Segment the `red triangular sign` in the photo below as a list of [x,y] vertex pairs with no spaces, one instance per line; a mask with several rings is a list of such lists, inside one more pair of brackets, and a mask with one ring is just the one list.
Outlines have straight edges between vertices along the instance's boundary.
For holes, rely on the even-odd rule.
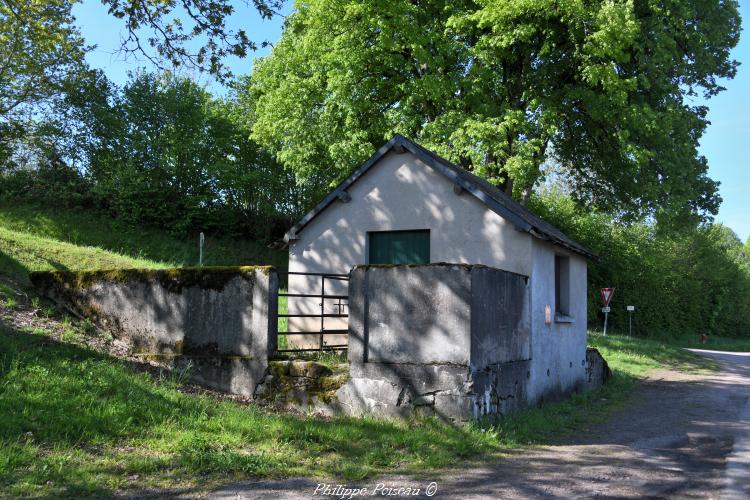
[[609,304],[614,294],[614,288],[602,288],[601,291],[601,297],[604,303],[605,307],[609,306]]

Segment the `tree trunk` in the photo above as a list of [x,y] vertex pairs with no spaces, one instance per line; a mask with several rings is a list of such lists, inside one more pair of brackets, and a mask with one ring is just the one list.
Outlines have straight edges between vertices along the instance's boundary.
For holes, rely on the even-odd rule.
[[519,201],[522,206],[527,206],[531,196],[532,192],[532,188],[531,187],[527,187],[525,188],[524,188],[521,195],[521,199]]

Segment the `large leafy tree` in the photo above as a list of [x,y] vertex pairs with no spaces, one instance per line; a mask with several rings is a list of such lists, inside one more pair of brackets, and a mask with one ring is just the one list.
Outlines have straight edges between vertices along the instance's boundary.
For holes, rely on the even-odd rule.
[[71,11],[72,2],[68,0],[0,0],[0,128],[12,122],[18,123],[23,115],[29,113],[29,109],[46,101],[59,93],[72,74],[83,68],[86,47],[79,31],[75,26]]
[[748,257],[739,238],[731,229],[720,224],[708,223],[678,231],[661,231],[655,225],[642,222],[625,225],[613,223],[611,214],[584,209],[557,191],[544,188],[533,196],[530,205],[535,211],[596,253],[600,259],[589,263],[588,275],[589,293],[588,321],[591,328],[601,327],[604,318],[600,310],[601,300],[598,292],[600,287],[613,286],[617,288],[615,299],[617,307],[612,307],[608,325],[616,331],[628,332],[629,323],[625,305],[635,305],[636,311],[633,317],[633,332],[638,335],[661,337],[671,336],[678,337],[703,333],[722,336],[750,336],[750,270]]
[[0,0],[0,175],[21,171],[45,168],[45,174],[58,174],[64,164],[56,143],[60,136],[58,128],[48,117],[54,104],[71,78],[85,67],[84,56],[87,49],[71,14],[71,2],[67,0]]
[[723,90],[717,79],[734,77],[737,65],[729,56],[738,39],[741,25],[735,0],[510,0],[504,1],[338,0],[308,0],[299,2],[271,56],[258,62],[252,78],[244,82],[246,92],[258,103],[253,137],[278,153],[278,159],[302,180],[332,183],[342,178],[395,132],[409,136],[490,180],[524,203],[550,173],[566,180],[577,202],[587,206],[600,206],[636,217],[647,215],[669,218],[715,213],[720,201],[716,184],[707,175],[707,162],[696,150],[707,123],[705,106],[693,104],[693,97],[710,97]]
[[84,74],[72,84],[62,108],[65,113],[66,134],[70,141],[65,150],[83,166],[99,200],[120,218],[136,223],[148,223],[182,233],[189,229],[213,230],[267,236],[274,221],[288,215],[299,215],[293,179],[276,165],[272,157],[250,139],[248,111],[230,95],[219,99],[190,79],[169,74],[138,73],[120,90],[100,72],[92,71]]

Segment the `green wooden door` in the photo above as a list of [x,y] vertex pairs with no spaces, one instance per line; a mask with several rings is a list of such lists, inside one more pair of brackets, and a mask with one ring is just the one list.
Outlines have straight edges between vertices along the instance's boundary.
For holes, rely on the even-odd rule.
[[369,232],[369,258],[368,263],[373,264],[424,264],[430,262],[430,230],[417,230],[413,231]]

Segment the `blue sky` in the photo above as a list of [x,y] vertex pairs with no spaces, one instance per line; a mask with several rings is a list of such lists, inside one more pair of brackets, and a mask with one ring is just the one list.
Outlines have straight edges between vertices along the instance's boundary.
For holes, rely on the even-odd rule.
[[[724,200],[716,220],[730,226],[744,242],[750,237],[750,169],[747,165],[750,151],[750,37],[743,32],[740,42],[733,52],[733,57],[742,63],[736,78],[724,83],[727,90],[707,103],[710,109],[709,116],[711,124],[701,141],[700,151],[708,158],[710,177],[721,182],[720,193]],[[104,69],[110,79],[119,84],[125,83],[129,71],[148,66],[146,59],[127,58],[117,52],[124,32],[123,22],[108,15],[105,7],[95,0],[86,0],[81,4],[77,4],[74,11],[83,34],[89,44],[96,44],[98,48],[89,54],[88,61],[94,67]],[[237,11],[229,24],[230,28],[244,27],[253,40],[274,42],[281,34],[283,19],[278,17],[272,20],[262,20],[254,10],[238,2]],[[235,58],[227,61],[235,74],[248,74],[252,68],[252,58],[264,55],[269,51],[261,49],[249,58],[242,60]],[[741,0],[741,9],[744,28],[746,20],[750,20],[750,0]],[[222,90],[208,75],[191,75],[211,87],[215,91]],[[291,2],[287,2],[287,13]]]
[[721,182],[720,191],[723,201],[717,220],[732,228],[745,242],[750,234],[750,169],[748,165],[750,153],[750,33],[744,30],[750,20],[750,1],[744,0],[740,3],[743,22],[743,32],[738,45],[733,52],[733,57],[741,63],[736,78],[723,84],[727,90],[708,101],[710,126],[701,141],[700,151],[708,158],[710,177]]

